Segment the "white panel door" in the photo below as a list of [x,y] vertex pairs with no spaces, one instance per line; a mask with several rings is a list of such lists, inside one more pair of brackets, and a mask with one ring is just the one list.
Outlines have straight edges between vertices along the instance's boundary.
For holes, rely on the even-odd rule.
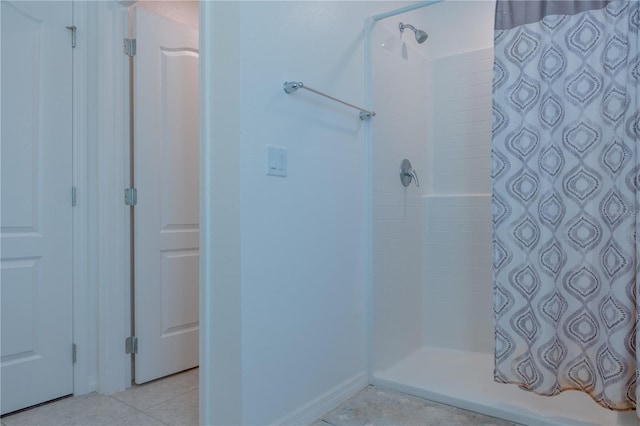
[[137,43],[137,52],[134,60],[134,172],[138,198],[134,213],[135,233],[135,331],[138,340],[138,352],[135,358],[135,382],[141,383],[193,367],[198,366],[199,222],[199,124],[198,30],[136,7],[134,14],[134,26]]
[[66,26],[72,25],[72,2],[47,2],[1,1],[1,7],[1,173],[1,212],[0,216],[1,256],[0,264],[1,334],[1,413],[5,413],[73,393],[72,348],[72,217],[71,197],[72,177],[72,63],[71,36]]

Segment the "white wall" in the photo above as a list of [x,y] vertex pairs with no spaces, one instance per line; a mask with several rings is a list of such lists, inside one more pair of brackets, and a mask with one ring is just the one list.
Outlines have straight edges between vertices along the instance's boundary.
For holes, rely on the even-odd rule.
[[[213,361],[209,370],[202,372],[217,400],[209,418],[216,423],[270,424],[285,418],[300,408],[347,383],[366,384],[365,322],[365,190],[364,123],[358,117],[358,112],[303,90],[287,96],[282,89],[283,81],[296,80],[359,105],[364,101],[363,26],[367,4],[359,2],[219,2],[203,6],[202,56],[211,55],[205,67],[204,103],[211,102],[210,129],[202,132],[210,149],[204,152],[212,173],[202,187],[209,187],[203,219],[208,221],[212,245],[203,258],[210,264],[210,289],[203,303],[222,305],[221,298],[229,298],[232,306],[211,308],[209,321]],[[287,148],[288,176],[284,178],[266,176],[266,144]],[[229,326],[239,333],[241,342],[225,331]],[[222,395],[230,384],[232,396]],[[224,263],[214,255],[225,255]],[[240,392],[241,403],[233,399]]]
[[240,144],[241,102],[237,92],[240,86],[240,45],[237,37],[228,37],[224,44],[218,41],[227,36],[230,28],[238,28],[239,22],[238,4],[233,2],[202,2],[200,12],[200,80],[201,132],[200,167],[201,178],[200,193],[200,259],[200,424],[242,425],[242,396],[241,261],[240,251],[241,195],[240,179],[241,169]]
[[[424,323],[423,271],[424,267],[425,211],[422,196],[426,194],[430,185],[428,152],[431,122],[428,108],[431,103],[431,64],[425,53],[426,44],[417,44],[413,32],[407,31],[400,37],[398,22],[410,23],[419,27],[413,12],[379,21],[373,28],[371,45],[372,105],[377,114],[373,124],[372,142],[373,266],[372,371],[383,369],[423,345]],[[413,183],[405,188],[401,183],[399,173],[401,161],[407,157],[419,176],[420,188]]]
[[172,0],[168,1],[164,0],[160,1],[154,0],[139,0],[131,7],[140,7],[154,13],[198,29],[199,23],[199,5],[198,1],[190,0]]

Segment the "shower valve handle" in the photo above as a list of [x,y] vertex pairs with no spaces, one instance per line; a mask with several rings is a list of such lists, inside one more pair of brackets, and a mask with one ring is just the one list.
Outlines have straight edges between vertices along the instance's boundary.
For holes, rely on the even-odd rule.
[[412,169],[407,170],[407,175],[412,177],[415,181],[416,187],[419,187],[419,180],[417,174],[415,170],[411,168]]
[[400,173],[400,177],[402,185],[406,187],[410,184],[412,180],[415,180],[416,187],[419,187],[419,180],[416,171],[412,167],[410,162],[408,159],[404,159],[401,164]]

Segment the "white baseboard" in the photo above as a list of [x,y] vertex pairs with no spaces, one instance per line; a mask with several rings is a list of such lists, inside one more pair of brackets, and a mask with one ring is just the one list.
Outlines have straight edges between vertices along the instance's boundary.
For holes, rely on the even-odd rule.
[[285,425],[296,426],[308,425],[319,419],[322,415],[332,410],[337,407],[343,402],[368,385],[368,378],[364,372],[351,378],[313,400],[273,423],[273,426]]
[[97,379],[95,375],[93,375],[85,378],[87,379],[83,381],[83,377],[79,378],[76,375],[74,382],[73,395],[76,396],[84,395],[93,392],[97,391]]
[[97,377],[94,375],[93,375],[88,378],[88,384],[89,392],[93,392],[97,391]]

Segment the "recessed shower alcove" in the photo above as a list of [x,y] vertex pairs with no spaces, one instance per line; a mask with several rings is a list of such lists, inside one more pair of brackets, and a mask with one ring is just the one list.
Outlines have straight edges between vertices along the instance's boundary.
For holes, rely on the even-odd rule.
[[[368,106],[377,110],[370,132],[371,214],[372,236],[370,290],[371,301],[369,338],[371,379],[373,383],[441,402],[525,424],[635,424],[635,414],[609,411],[595,404],[588,395],[576,392],[566,392],[551,398],[520,390],[514,385],[497,384],[493,381],[494,347],[490,157],[492,118],[493,18],[495,3],[491,1],[462,2],[426,2],[373,17],[367,22]],[[399,165],[403,158],[409,159],[420,178],[420,187],[401,185],[398,179]],[[412,31],[398,31],[401,22],[411,24],[429,35],[425,42],[418,44]]]

